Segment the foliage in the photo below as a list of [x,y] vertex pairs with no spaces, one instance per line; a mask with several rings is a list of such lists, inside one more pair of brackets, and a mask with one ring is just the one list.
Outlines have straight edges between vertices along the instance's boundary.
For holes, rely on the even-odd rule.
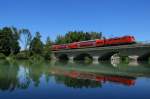
[[44,46],[44,58],[47,59],[51,59],[51,50],[52,40],[51,42],[50,37],[47,37],[46,44]]
[[31,41],[30,45],[29,50],[31,53],[32,54],[41,54],[42,56],[44,44],[43,43],[41,40],[41,36],[39,32],[38,33],[37,31],[35,36]]
[[77,88],[92,88],[101,87],[102,86],[100,82],[97,82],[93,80],[83,79],[78,79],[65,76],[61,76],[63,75],[59,76],[57,75],[55,78],[57,83],[62,83],[68,87]]
[[2,53],[0,53],[0,59],[5,59],[7,57]]
[[30,57],[29,52],[30,51],[24,50],[26,51],[22,51],[16,55],[16,59],[29,59],[29,55]]
[[56,44],[62,44],[75,42],[82,41],[90,40],[97,39],[101,39],[102,37],[102,33],[100,32],[90,32],[76,31],[70,31],[72,32],[67,32],[69,33],[65,34],[65,36],[60,36],[62,35],[57,36],[56,41],[55,40]]
[[122,63],[128,64],[129,62],[129,57],[127,56],[120,56],[121,62]]
[[31,63],[38,64],[44,61],[44,59],[41,55],[37,54],[33,54],[35,55],[32,55],[29,59]]
[[18,43],[19,37],[19,33],[18,33],[16,28],[12,27],[12,28],[9,27],[5,27],[1,29],[0,32],[0,51],[6,55],[7,57],[10,53],[15,54],[17,54],[20,50],[19,41]]

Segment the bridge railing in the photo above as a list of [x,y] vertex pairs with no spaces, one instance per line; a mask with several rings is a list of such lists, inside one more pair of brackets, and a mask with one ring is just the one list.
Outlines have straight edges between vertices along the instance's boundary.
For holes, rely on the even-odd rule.
[[139,41],[136,43],[141,44],[150,44],[150,40],[146,40],[148,41]]

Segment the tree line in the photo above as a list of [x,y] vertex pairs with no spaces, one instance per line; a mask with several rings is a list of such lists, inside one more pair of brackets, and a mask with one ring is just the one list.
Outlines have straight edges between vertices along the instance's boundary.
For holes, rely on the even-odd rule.
[[90,40],[97,39],[102,39],[102,32],[90,32],[76,31],[71,31],[67,33],[63,36],[62,35],[58,35],[55,41],[56,44],[62,44],[75,42],[82,41]]
[[[46,59],[50,59],[51,53],[51,45],[54,44],[62,44],[75,42],[82,41],[97,39],[102,39],[102,32],[92,32],[74,31],[70,31],[64,35],[59,35],[57,36],[55,41],[51,41],[50,37],[47,37],[47,38],[44,44],[42,40],[41,39],[41,34],[40,32],[36,32],[34,37],[33,35],[32,37],[32,33],[27,29],[18,29],[14,27],[4,27],[0,29],[0,53],[2,53],[6,56],[15,55],[13,56],[17,55],[19,59],[20,58],[27,58],[31,57],[35,55],[38,55],[44,57]],[[22,42],[24,46],[23,45],[23,50],[21,50],[21,45],[20,47],[19,42]]]
[[[51,43],[52,45],[50,38],[51,37],[47,37],[46,43],[43,43],[41,39],[41,35],[40,32],[36,32],[35,36],[33,37],[31,33],[28,29],[18,29],[14,27],[5,27],[1,29],[0,30],[0,53],[3,53],[5,56],[16,55],[21,58],[21,57],[28,58],[36,54],[37,54],[46,58],[50,58],[50,53]],[[23,42],[24,47],[22,51],[21,49],[21,45],[20,47],[19,42]]]

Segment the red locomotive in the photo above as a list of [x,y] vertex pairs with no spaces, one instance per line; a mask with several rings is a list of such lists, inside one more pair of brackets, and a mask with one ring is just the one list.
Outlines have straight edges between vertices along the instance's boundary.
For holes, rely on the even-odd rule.
[[130,44],[135,43],[135,38],[132,36],[122,36],[124,37],[119,37],[107,39],[105,41],[105,45],[117,45],[126,44]]
[[106,39],[100,40],[101,39],[91,40],[87,41],[75,42],[68,44],[54,45],[52,46],[52,50],[57,51],[58,50],[71,49],[84,48],[91,47],[95,47],[110,46],[117,45],[130,44],[135,43],[135,38],[132,36],[122,36],[124,37],[119,37]]

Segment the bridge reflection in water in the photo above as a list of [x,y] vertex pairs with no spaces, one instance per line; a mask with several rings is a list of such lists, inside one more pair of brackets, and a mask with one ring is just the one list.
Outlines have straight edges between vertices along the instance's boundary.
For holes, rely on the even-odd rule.
[[148,64],[139,64],[136,66],[129,65],[125,64],[121,64],[116,67],[109,63],[93,64],[84,64],[78,63],[80,64],[74,63],[62,63],[58,62],[52,63],[54,62],[49,63],[47,62],[35,63],[31,63],[27,61],[19,61],[11,62],[4,60],[0,62],[0,90],[3,91],[15,91],[18,89],[28,90],[32,86],[39,87],[43,85],[43,81],[46,81],[47,83],[51,83],[51,80],[54,80],[56,84],[63,84],[67,87],[78,88],[94,88],[103,87],[104,84],[113,83],[113,84],[117,84],[125,86],[132,86],[136,85],[136,81],[138,77],[144,77],[149,78],[150,76],[150,68]]
[[[120,64],[120,67],[118,63],[118,67],[114,67],[114,64],[105,63],[99,64],[82,64],[66,63],[62,63],[56,62],[51,68],[49,71],[51,74],[56,75],[60,77],[64,76],[63,77],[63,80],[66,79],[66,81],[60,81],[67,84],[67,79],[71,79],[68,82],[68,83],[73,84],[75,80],[81,80],[85,81],[85,86],[88,80],[96,83],[100,83],[99,84],[101,87],[103,83],[104,84],[108,82],[112,82],[118,84],[120,84],[128,86],[134,86],[136,82],[136,78],[139,77],[149,77],[150,75],[150,68],[149,66],[145,64],[146,65],[142,64],[140,67],[140,64],[136,64],[136,67],[135,64]],[[58,80],[62,80],[61,78]],[[81,85],[80,81],[79,82]]]

